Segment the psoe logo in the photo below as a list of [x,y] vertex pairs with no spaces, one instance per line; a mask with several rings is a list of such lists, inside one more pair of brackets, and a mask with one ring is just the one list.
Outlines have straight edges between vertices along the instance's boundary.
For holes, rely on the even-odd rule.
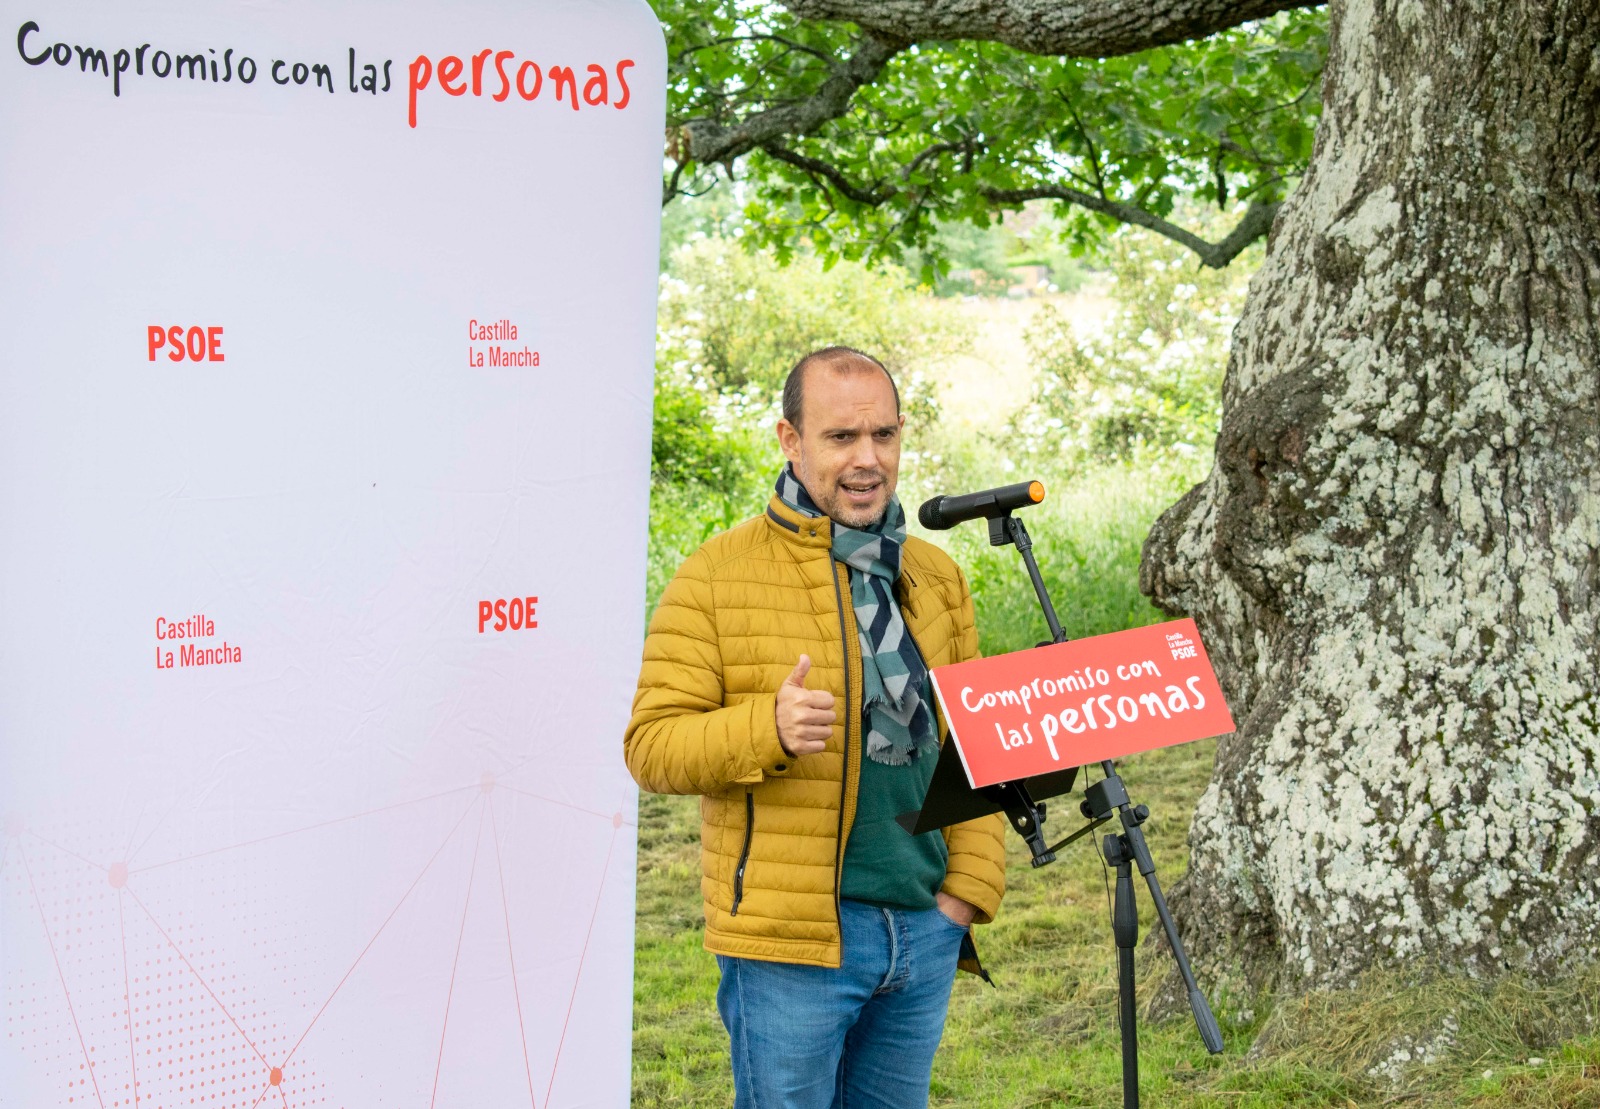
[[490,629],[496,632],[529,630],[538,628],[536,616],[537,596],[488,599],[478,602],[478,631],[481,635]]
[[149,325],[147,329],[147,361],[157,361],[157,354],[164,351],[167,359],[174,362],[222,362],[226,360],[222,347],[225,329],[221,326],[179,325],[168,326]]

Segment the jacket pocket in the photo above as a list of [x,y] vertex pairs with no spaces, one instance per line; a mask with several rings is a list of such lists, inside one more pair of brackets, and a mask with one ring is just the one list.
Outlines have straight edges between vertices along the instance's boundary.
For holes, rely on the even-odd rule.
[[748,790],[745,793],[745,829],[741,852],[735,869],[732,902],[729,916],[736,916],[744,893],[744,881],[750,853],[753,836],[754,804],[752,792]]

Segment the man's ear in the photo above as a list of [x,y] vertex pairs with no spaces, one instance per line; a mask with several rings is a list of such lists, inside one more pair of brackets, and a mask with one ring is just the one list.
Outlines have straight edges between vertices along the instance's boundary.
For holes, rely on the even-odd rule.
[[798,463],[800,459],[801,433],[796,427],[785,418],[780,418],[776,426],[776,432],[780,447],[788,460],[793,463]]

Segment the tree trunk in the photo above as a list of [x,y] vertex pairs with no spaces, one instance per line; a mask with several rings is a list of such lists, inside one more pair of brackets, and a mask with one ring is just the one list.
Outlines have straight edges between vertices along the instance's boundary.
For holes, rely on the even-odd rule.
[[1474,974],[1555,973],[1600,951],[1600,109],[1600,5],[1588,0],[1334,0],[1322,122],[1310,171],[1280,214],[1235,339],[1213,472],[1160,520],[1144,548],[1143,587],[1164,609],[1196,617],[1240,727],[1220,744],[1214,776],[1193,818],[1191,870],[1174,891],[1175,912],[1206,977],[1246,988],[1337,986],[1370,965],[1428,963]]

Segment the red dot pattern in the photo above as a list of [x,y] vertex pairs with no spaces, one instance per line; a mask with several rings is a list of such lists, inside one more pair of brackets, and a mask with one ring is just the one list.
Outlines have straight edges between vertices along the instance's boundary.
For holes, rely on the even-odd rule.
[[[25,837],[10,844],[1,888],[17,910],[31,908],[60,969],[56,980],[36,979],[7,983],[4,1033],[25,1058],[64,1078],[63,1105],[251,1109],[272,1070],[261,1058],[280,1058],[289,1048],[290,1030],[253,996],[219,942],[198,932],[182,908],[165,914],[139,896],[135,882],[120,891],[108,880],[108,872],[57,846],[77,829],[69,827],[42,838]],[[222,907],[238,919],[257,921],[239,929],[248,946],[269,960],[282,958],[291,939],[259,905],[223,902]],[[286,1068],[280,1088],[283,1102],[298,1106],[326,1105],[326,1093],[309,1064]],[[24,910],[11,919],[28,919]]]
[[[288,967],[305,967],[308,942],[293,915],[253,888],[236,867],[145,867],[129,857],[130,846],[85,821],[31,825],[9,818],[0,837],[0,919],[8,923],[8,943],[21,939],[34,946],[25,958],[9,959],[3,1000],[6,1049],[49,1078],[66,1106],[244,1109],[330,1105],[331,1095],[303,1041],[327,1004],[328,967],[316,967],[319,991],[310,991]],[[456,821],[450,836],[468,838],[477,829],[467,886],[468,905],[474,880],[485,898],[503,867],[497,855],[478,870],[485,826],[493,829],[492,778],[459,791],[480,794]],[[549,1097],[567,1028],[563,1022],[557,1042],[549,1047],[549,1081],[536,1091],[531,1058],[527,1058],[529,1102],[536,1109]],[[235,922],[226,936],[206,934],[184,907],[198,902],[222,909],[203,916]],[[414,1096],[392,1101],[380,1078],[355,1105],[415,1104]],[[564,1005],[569,1021],[588,939],[572,971],[571,996],[547,998],[545,1008]],[[441,1032],[431,1103],[436,1108],[445,1043]],[[620,814],[591,812],[611,826],[611,843],[624,823]],[[344,1036],[323,1034],[324,1050],[340,1050]],[[518,1024],[537,999],[518,997]],[[21,935],[24,921],[37,925],[36,936]],[[270,998],[250,983],[270,983]],[[525,1028],[522,1053],[530,1056]],[[345,1105],[348,1091],[331,1103]]]

